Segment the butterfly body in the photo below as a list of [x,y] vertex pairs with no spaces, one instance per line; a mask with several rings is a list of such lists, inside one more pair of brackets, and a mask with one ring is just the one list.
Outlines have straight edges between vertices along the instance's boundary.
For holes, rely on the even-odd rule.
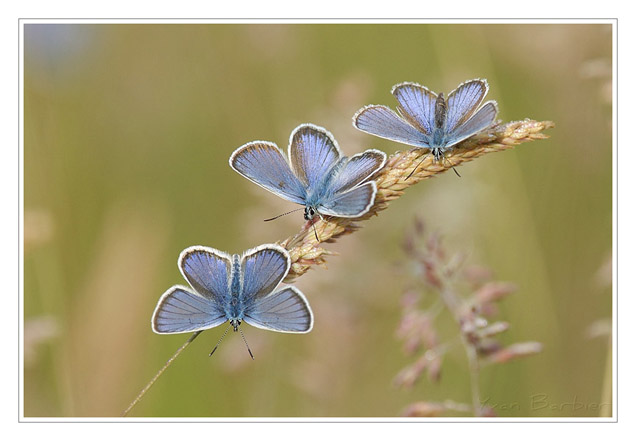
[[361,131],[398,142],[429,150],[437,163],[445,157],[445,153],[464,140],[492,126],[498,110],[496,102],[492,100],[480,105],[488,91],[487,80],[477,79],[462,83],[445,98],[443,93],[436,94],[427,88],[416,83],[401,83],[394,86],[391,93],[398,99],[397,113],[386,106],[378,105],[369,105],[359,110],[353,117],[353,125]]
[[293,131],[290,137],[287,161],[276,144],[264,141],[254,141],[239,147],[231,156],[229,162],[231,167],[240,174],[260,186],[281,197],[304,207],[304,218],[309,221],[317,216],[358,217],[366,213],[373,204],[377,190],[375,182],[368,180],[386,163],[386,153],[371,149],[351,157],[343,156],[332,134],[323,128],[310,124],[302,124]]
[[237,331],[245,315],[245,303],[243,300],[243,293],[241,279],[241,273],[240,256],[235,253],[232,257],[232,267],[229,284],[229,298],[226,298],[224,310],[226,317],[235,331]]
[[434,123],[432,126],[432,132],[425,143],[429,147],[430,151],[433,156],[435,161],[440,161],[444,155],[445,151],[452,147],[455,141],[454,137],[449,135],[449,132],[446,126],[447,105],[442,92],[437,97],[435,104],[435,110]]

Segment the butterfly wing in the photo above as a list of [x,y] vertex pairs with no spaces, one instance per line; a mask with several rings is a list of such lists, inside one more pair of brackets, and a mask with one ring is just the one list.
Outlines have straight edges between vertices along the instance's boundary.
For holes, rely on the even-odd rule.
[[454,90],[450,93],[447,100],[446,127],[446,132],[451,132],[456,129],[470,118],[477,109],[487,93],[489,88],[486,80],[477,79],[462,83]]
[[177,285],[172,287],[161,296],[153,314],[151,322],[152,329],[155,333],[164,334],[182,333],[208,329],[224,323],[227,319],[223,309],[216,303],[205,297],[182,286]]
[[342,155],[337,143],[332,134],[325,129],[311,124],[302,124],[295,129],[290,136],[289,159],[292,168],[295,174],[305,186],[311,189],[323,182],[328,173],[331,169],[338,161]]
[[343,193],[362,183],[382,168],[386,162],[386,154],[380,150],[370,149],[355,155],[345,160],[344,164],[338,169],[336,174],[329,183],[331,194],[336,194]]
[[253,326],[272,331],[292,333],[306,333],[312,330],[313,324],[313,314],[308,302],[303,294],[296,287],[290,286],[283,289],[258,298],[247,308],[245,312],[244,321]]
[[287,251],[278,245],[270,244],[263,245],[247,251],[242,258],[241,264],[243,276],[242,291],[243,301],[247,304],[254,299],[266,296],[272,292],[280,283],[287,274],[291,265],[291,259]]
[[231,256],[226,253],[212,248],[201,246],[192,246],[182,251],[180,255],[178,264],[184,277],[193,288],[195,292],[208,299],[222,306],[229,296],[229,281],[231,273]]
[[437,95],[424,86],[410,82],[406,82],[394,85],[391,92],[399,102],[398,111],[408,122],[419,130],[427,134],[431,134],[434,128],[435,110],[435,106]]
[[392,110],[385,106],[381,105],[369,105],[359,110],[353,117],[353,125],[359,130],[383,138],[409,145],[420,147],[428,148],[429,144],[428,136],[411,125],[404,120]]
[[256,141],[245,144],[234,151],[229,160],[231,168],[258,185],[285,199],[304,206],[305,192],[304,186],[293,173],[282,152],[275,144],[263,141]]
[[494,122],[498,109],[495,101],[488,101],[467,121],[458,127],[455,131],[451,133],[452,141],[448,144],[456,144],[481,131],[489,127]]
[[318,208],[319,213],[330,216],[349,218],[354,218],[359,217],[368,212],[375,200],[375,196],[377,191],[376,182],[370,181],[356,187],[343,193],[336,194],[321,204]]

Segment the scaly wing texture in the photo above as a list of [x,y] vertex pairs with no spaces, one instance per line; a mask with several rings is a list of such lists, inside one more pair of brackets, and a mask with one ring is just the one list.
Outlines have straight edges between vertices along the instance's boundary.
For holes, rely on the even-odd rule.
[[376,190],[376,186],[375,182],[371,181],[354,188],[344,193],[333,195],[332,198],[322,203],[318,209],[319,213],[330,216],[355,218],[361,216],[366,213],[373,204],[375,199]]
[[310,124],[302,124],[295,129],[290,136],[289,157],[291,166],[295,174],[309,189],[313,189],[322,182],[332,167],[337,163],[341,156],[341,153],[337,144],[330,132],[323,128]]
[[357,154],[348,159],[342,168],[339,169],[330,184],[330,192],[333,194],[343,193],[361,184],[372,175],[381,169],[384,165],[386,161],[386,153],[374,149],[370,149],[362,153]]
[[398,111],[409,123],[423,132],[430,135],[434,129],[435,105],[437,95],[425,87],[416,83],[406,82],[395,85],[391,92],[399,102]]
[[191,292],[185,287],[176,285],[172,287],[162,295],[157,305],[152,317],[152,328],[155,333],[164,334],[181,333],[190,332],[212,328],[221,324],[227,320],[224,311],[214,302],[196,293]]
[[221,251],[212,248],[201,246],[192,246],[182,251],[178,264],[181,271],[184,277],[198,294],[219,304],[223,304],[225,298],[229,296],[229,280],[231,269],[231,256]]
[[229,162],[231,167],[240,174],[260,186],[285,199],[298,204],[304,205],[305,193],[304,186],[293,173],[282,152],[275,144],[263,141],[254,141],[239,147],[231,156]]
[[382,105],[369,105],[359,110],[353,117],[353,125],[359,130],[380,137],[412,146],[428,148],[429,146],[428,136],[408,123],[393,111],[387,107]]
[[244,320],[250,325],[264,329],[280,332],[297,333],[307,333],[313,328],[313,314],[309,305],[305,297],[297,288],[290,286],[258,299],[246,310]]
[[446,131],[449,133],[458,128],[461,124],[469,119],[477,109],[488,91],[488,85],[485,80],[477,79],[462,83],[454,90],[449,95],[447,100]]
[[453,139],[452,144],[455,144],[477,133],[478,133],[492,125],[497,114],[497,105],[495,101],[488,101],[467,121],[460,126],[452,133]]
[[261,246],[250,250],[245,253],[242,259],[243,277],[243,287],[242,292],[243,300],[246,301],[250,299],[263,297],[271,293],[278,285],[286,275],[289,270],[291,264],[288,252],[284,248],[271,244]]

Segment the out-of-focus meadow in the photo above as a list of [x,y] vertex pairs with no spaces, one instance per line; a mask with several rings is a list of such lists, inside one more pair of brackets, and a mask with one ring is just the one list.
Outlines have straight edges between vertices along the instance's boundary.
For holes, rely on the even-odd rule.
[[[190,245],[205,245],[235,253],[294,235],[304,223],[300,211],[266,224],[262,221],[296,207],[240,177],[227,164],[233,150],[251,140],[274,141],[286,151],[290,131],[307,121],[330,129],[347,155],[376,147],[390,154],[408,147],[359,132],[350,124],[353,113],[366,104],[397,105],[389,90],[399,82],[414,81],[446,94],[463,81],[480,77],[490,81],[489,99],[497,99],[502,121],[529,118],[556,122],[549,139],[527,143],[503,153],[490,154],[459,168],[461,179],[449,172],[418,184],[355,233],[324,246],[338,254],[297,280],[315,312],[314,330],[306,335],[280,334],[242,326],[256,360],[252,362],[239,335],[230,332],[213,357],[207,357],[226,326],[206,331],[175,361],[132,412],[131,416],[260,417],[398,417],[412,401],[470,402],[470,377],[460,344],[445,355],[440,382],[433,383],[424,378],[409,390],[395,386],[394,377],[412,360],[397,337],[403,292],[415,283],[401,245],[416,216],[442,235],[446,248],[466,254],[468,262],[490,267],[498,278],[518,285],[518,292],[501,302],[498,317],[511,323],[501,341],[541,341],[543,352],[506,364],[483,367],[480,374],[481,399],[500,416],[575,417],[611,415],[611,267],[612,235],[611,26],[607,24],[452,24],[26,24],[24,36],[24,415],[28,417],[118,416],[188,335],[154,335],[149,322],[159,296],[172,285],[185,283],[176,265],[179,252]],[[457,340],[455,324],[441,316],[440,333]]]

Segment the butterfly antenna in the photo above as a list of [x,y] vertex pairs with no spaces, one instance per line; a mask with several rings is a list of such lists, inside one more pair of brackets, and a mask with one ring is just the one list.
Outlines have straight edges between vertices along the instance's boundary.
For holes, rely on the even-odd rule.
[[302,207],[294,210],[292,210],[290,211],[274,217],[273,218],[265,219],[264,221],[266,222],[271,221],[283,216],[300,210],[303,209]]
[[254,360],[254,357],[251,351],[244,335],[241,329],[239,328],[240,333],[243,340],[252,359]]
[[228,326],[223,334],[214,348],[210,353],[209,356],[212,356],[215,351],[216,351],[221,342],[224,338],[228,332],[231,326],[231,324]]
[[425,155],[423,159],[417,164],[411,172],[405,179],[406,180],[407,180],[414,174],[417,169],[421,164],[430,154],[430,151],[429,153]]
[[461,176],[455,168],[446,157],[445,154],[442,153],[444,159],[451,167],[455,173],[458,177],[462,177]]

